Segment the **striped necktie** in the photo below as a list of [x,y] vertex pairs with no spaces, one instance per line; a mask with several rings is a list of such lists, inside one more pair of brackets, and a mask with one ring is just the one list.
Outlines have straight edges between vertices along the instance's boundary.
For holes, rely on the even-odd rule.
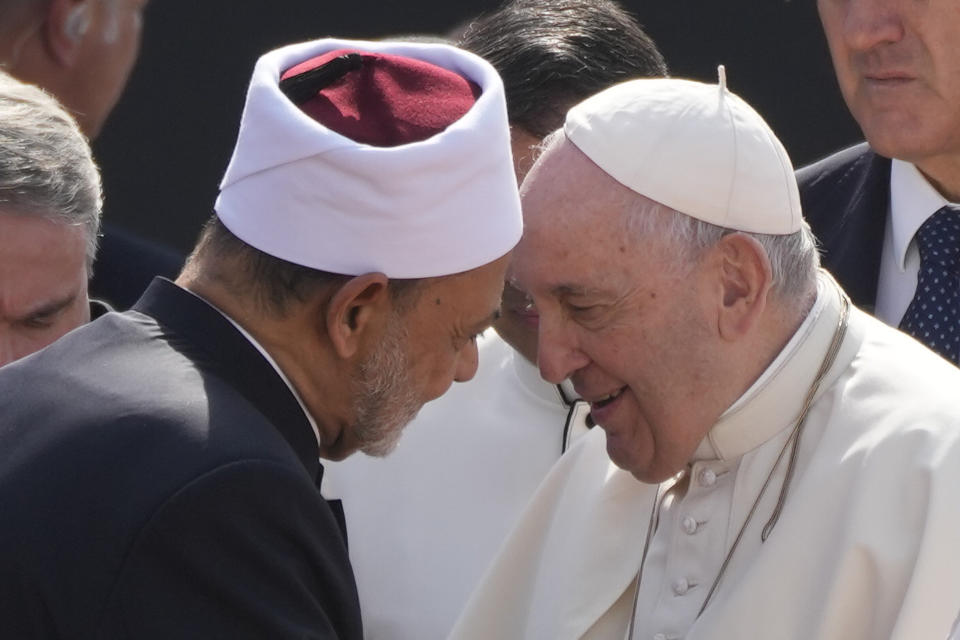
[[960,205],[946,205],[925,221],[916,234],[916,240],[920,256],[920,266],[916,292],[900,324],[900,328],[955,364],[960,363]]

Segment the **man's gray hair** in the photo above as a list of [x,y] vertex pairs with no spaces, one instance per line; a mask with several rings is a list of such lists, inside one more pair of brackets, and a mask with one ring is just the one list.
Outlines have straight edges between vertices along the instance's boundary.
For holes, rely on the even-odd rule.
[[0,70],[0,211],[25,215],[37,215],[56,222],[83,228],[87,239],[87,271],[90,276],[97,249],[102,205],[102,191],[99,171],[93,159],[89,143],[74,120],[55,99],[36,87],[22,83]]

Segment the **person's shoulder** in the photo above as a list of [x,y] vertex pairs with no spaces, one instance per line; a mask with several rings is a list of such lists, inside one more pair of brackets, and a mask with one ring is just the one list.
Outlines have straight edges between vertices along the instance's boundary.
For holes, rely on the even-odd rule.
[[105,224],[90,286],[91,295],[109,302],[115,308],[126,309],[131,307],[156,275],[175,279],[183,265],[185,256],[169,247],[116,226]]
[[[137,312],[111,313],[73,332],[54,344],[0,372],[0,411],[4,416],[4,430],[0,443],[11,446],[28,439],[68,467],[80,469],[98,457],[118,456],[110,471],[115,475],[138,475],[137,465],[126,462],[140,458],[147,469],[152,461],[176,461],[170,464],[161,463],[153,478],[160,485],[165,477],[174,484],[215,464],[247,457],[269,457],[295,465],[296,457],[275,427],[221,374],[211,355],[191,351],[196,348],[166,333],[153,319]],[[83,447],[74,446],[81,439]]]
[[863,341],[851,366],[852,373],[847,384],[848,397],[855,405],[856,419],[871,431],[870,442],[901,447],[903,442],[910,441],[929,450],[949,450],[960,465],[960,369],[901,331],[887,325],[866,313],[858,310],[853,321],[859,325],[857,331],[862,333]]
[[[886,215],[891,161],[887,158],[877,155],[865,142],[840,151],[797,171],[796,175],[798,183],[803,214],[820,240],[830,249],[833,245],[833,236],[840,229],[849,228],[851,216],[871,226],[876,223],[876,218]],[[867,242],[868,238],[858,238],[863,242]]]
[[89,301],[90,317],[91,322],[109,313],[114,311],[113,307],[107,302],[100,300],[91,298]]
[[795,173],[802,193],[824,184],[836,185],[844,183],[851,177],[864,172],[871,168],[889,165],[890,160],[877,155],[866,141],[843,149],[801,168]]
[[838,190],[848,189],[853,185],[868,180],[888,181],[890,174],[890,159],[876,154],[865,141],[839,151],[797,170],[796,174],[801,198],[805,200],[816,198],[819,194],[828,192],[832,193]]

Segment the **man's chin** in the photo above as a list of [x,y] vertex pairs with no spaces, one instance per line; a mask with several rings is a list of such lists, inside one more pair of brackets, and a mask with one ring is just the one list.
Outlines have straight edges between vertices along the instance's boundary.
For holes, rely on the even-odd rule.
[[419,408],[414,412],[398,424],[393,424],[387,429],[382,430],[376,437],[360,443],[359,450],[365,454],[372,457],[385,457],[394,451],[398,445],[404,430],[416,416],[419,412]]
[[391,453],[397,448],[399,441],[399,436],[384,440],[368,443],[360,447],[360,451],[366,455],[372,457],[381,458],[385,457]]
[[347,442],[346,439],[341,437],[335,442],[327,446],[321,448],[319,456],[323,459],[336,462],[343,460],[359,450],[359,445],[354,441]]
[[372,457],[384,457],[396,449],[405,424],[404,425],[382,429],[372,430],[360,428],[361,432],[367,432],[358,434],[355,426],[351,433],[344,433],[335,441],[321,451],[320,457],[329,461],[339,462],[359,452]]

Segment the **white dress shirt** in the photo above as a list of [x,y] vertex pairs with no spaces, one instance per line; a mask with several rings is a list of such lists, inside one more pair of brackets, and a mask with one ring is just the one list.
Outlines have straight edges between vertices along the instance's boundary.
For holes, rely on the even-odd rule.
[[919,250],[914,238],[921,225],[948,202],[929,182],[913,164],[894,159],[891,166],[889,214],[886,219],[886,227],[879,276],[875,315],[891,326],[898,326],[914,296],[920,264]]

